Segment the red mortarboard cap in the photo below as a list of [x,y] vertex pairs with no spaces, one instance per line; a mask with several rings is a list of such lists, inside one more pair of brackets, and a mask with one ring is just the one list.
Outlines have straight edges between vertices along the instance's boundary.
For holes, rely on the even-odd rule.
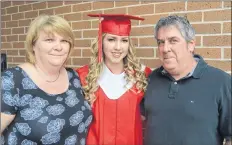
[[131,27],[131,23],[130,19],[135,20],[145,20],[142,18],[138,17],[129,15],[121,14],[88,14],[88,16],[93,17],[98,17],[99,19],[104,18],[101,22],[100,20],[99,26],[98,39],[99,39],[98,50],[98,62],[102,62],[102,33],[108,33],[121,36],[128,36],[130,35]]

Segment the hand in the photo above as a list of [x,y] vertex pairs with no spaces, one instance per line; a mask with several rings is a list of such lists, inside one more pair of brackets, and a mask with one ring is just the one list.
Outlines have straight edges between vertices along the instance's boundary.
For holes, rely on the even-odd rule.
[[232,142],[230,141],[226,141],[224,145],[232,145]]
[[144,121],[146,120],[146,117],[142,115],[141,116],[141,120]]

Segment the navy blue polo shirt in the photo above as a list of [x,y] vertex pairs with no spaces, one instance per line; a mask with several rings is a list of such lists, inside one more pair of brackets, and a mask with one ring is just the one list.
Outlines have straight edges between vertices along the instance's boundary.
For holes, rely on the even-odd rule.
[[197,65],[192,73],[190,72],[188,76],[176,81],[169,74],[164,71],[163,67],[158,68],[152,72],[149,78],[149,82],[145,96],[144,106],[146,111],[146,118],[147,118],[145,134],[145,145],[222,145],[224,138],[231,138],[232,134],[231,128],[231,122],[232,118],[231,113],[231,76],[223,71],[208,65],[206,63],[198,54],[194,56],[198,61]]

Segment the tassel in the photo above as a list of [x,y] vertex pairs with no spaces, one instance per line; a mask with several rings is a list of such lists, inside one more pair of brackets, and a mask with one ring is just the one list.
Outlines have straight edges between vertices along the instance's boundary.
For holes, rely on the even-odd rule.
[[99,15],[99,25],[98,38],[98,42],[99,40],[98,45],[98,62],[101,63],[102,61],[102,30],[101,19],[101,15]]

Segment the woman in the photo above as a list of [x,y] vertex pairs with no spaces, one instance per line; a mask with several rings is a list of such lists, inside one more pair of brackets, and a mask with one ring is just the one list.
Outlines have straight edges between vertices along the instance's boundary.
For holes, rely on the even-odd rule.
[[130,19],[142,20],[142,18],[126,15],[112,15],[101,14],[97,15],[88,15],[94,17],[104,18],[99,24],[99,35],[97,40],[93,43],[92,47],[93,57],[89,66],[85,66],[76,70],[79,75],[83,86],[86,99],[91,103],[93,114],[93,123],[91,124],[87,139],[87,144],[92,145],[142,145],[142,124],[139,105],[143,97],[144,92],[147,85],[147,81],[146,78],[151,71],[150,69],[139,64],[135,57],[134,50],[131,43],[130,37],[131,23]]
[[74,70],[64,67],[71,51],[74,47],[74,37],[72,30],[67,21],[60,17],[56,16],[41,15],[32,22],[28,31],[26,39],[27,62],[18,66],[6,70],[2,75],[2,86],[1,90],[2,94],[1,109],[1,133],[3,136],[4,144],[12,145],[17,144],[25,145],[29,144],[33,145],[40,144],[61,144],[63,145],[80,144],[84,145],[89,125],[92,119],[91,108],[84,99],[80,85],[79,78]]

